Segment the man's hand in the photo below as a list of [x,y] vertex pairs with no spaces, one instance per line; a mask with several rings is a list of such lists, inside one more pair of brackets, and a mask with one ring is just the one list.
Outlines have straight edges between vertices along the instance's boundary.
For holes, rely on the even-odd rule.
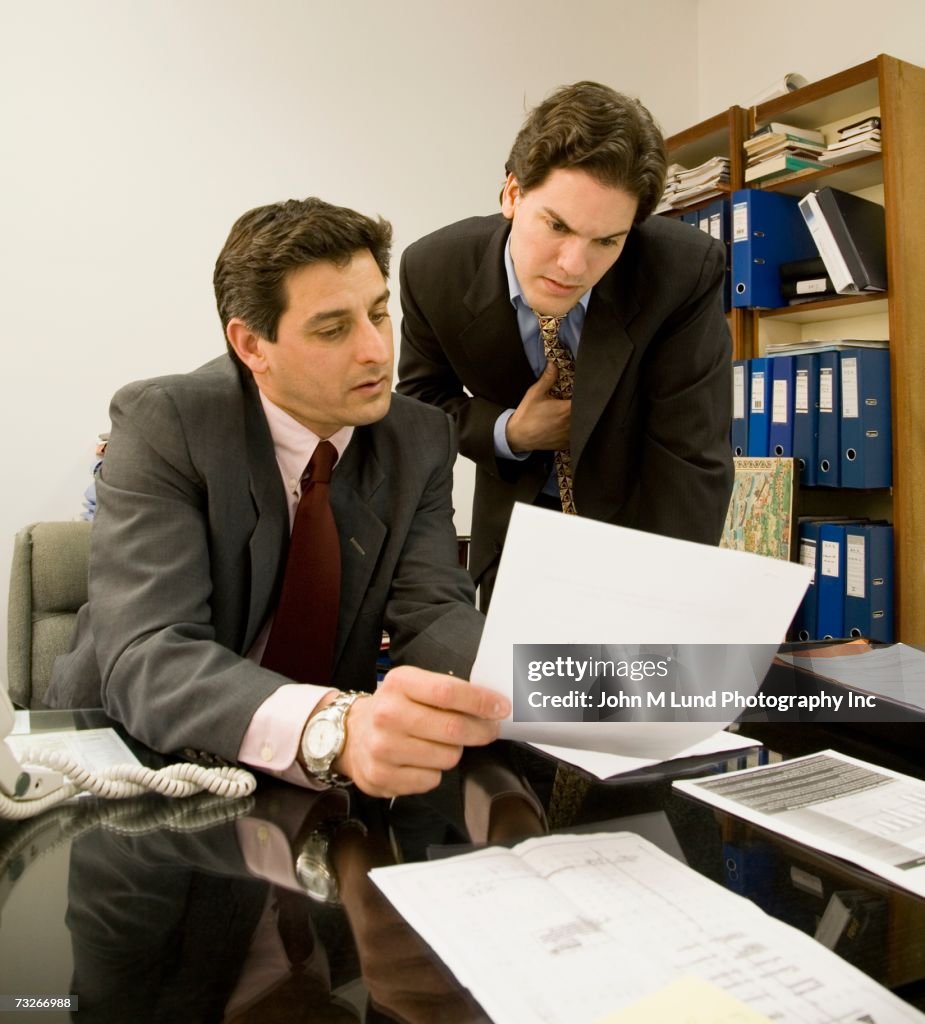
[[550,397],[549,392],[558,379],[558,369],[554,362],[548,362],[545,371],[528,390],[508,421],[506,428],[506,438],[509,446],[513,452],[524,452],[536,450],[562,450],[569,448],[569,436],[571,400]]
[[355,701],[348,714],[346,746],[334,765],[334,770],[349,777],[364,793],[387,797],[427,792],[439,784],[442,772],[453,768],[459,760],[465,746],[481,746],[494,741],[498,735],[498,722],[510,713],[510,703],[503,696],[491,690],[454,677],[405,666],[390,671],[374,694]]

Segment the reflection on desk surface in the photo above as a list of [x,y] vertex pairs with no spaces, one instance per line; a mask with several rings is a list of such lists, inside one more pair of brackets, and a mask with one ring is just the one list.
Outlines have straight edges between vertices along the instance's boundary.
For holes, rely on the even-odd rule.
[[[237,1024],[260,1020],[478,1022],[489,1018],[366,877],[370,868],[423,858],[467,841],[458,782],[432,797],[386,802],[351,796],[349,809],[341,796],[323,798],[264,779],[255,798],[234,804],[201,797],[180,804],[152,796],[115,805],[91,800],[20,824],[0,823],[0,993],[77,994],[77,1021],[226,1021]],[[744,827],[741,822],[675,794],[662,773],[623,777],[619,787],[592,784],[585,810],[586,826],[605,819],[608,831],[659,819],[649,836],[687,861],[698,873],[748,897],[770,913],[812,935],[872,976],[896,988],[911,1005],[925,1005],[925,935],[920,906],[885,882],[836,860]],[[72,1020],[68,1012],[31,1014],[29,1021]],[[734,760],[699,769],[719,776],[738,765]],[[728,868],[732,848],[746,851],[736,875]],[[336,897],[337,903],[307,898],[306,891]],[[512,839],[522,823],[504,816]]]

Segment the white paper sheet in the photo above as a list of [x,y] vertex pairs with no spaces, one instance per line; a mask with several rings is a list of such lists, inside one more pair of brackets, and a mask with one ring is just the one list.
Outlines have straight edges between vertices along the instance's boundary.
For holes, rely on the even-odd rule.
[[14,735],[7,738],[7,744],[19,761],[24,751],[31,749],[57,753],[74,761],[94,774],[118,765],[141,765],[121,738],[111,727],[85,730],[69,730],[31,733],[26,735]]
[[925,652],[916,649],[904,644],[895,644],[889,647],[878,648],[858,653],[817,657],[798,655],[780,655],[781,660],[825,678],[920,709],[925,710]]
[[[579,767],[600,779],[606,779],[625,774],[660,763],[659,760],[629,757],[613,754],[540,744],[531,745],[557,759]],[[681,751],[668,760],[676,760],[748,749],[762,746],[756,741],[742,735],[721,731]]]
[[920,896],[925,896],[925,782],[829,750],[775,764],[698,780],[674,782],[675,788],[711,805],[805,845],[852,862]]
[[[517,503],[514,508],[472,680],[513,697],[513,652],[514,644],[715,645],[753,645],[748,665],[735,667],[735,687],[753,693],[757,690],[810,582],[812,571],[798,564],[662,537]],[[733,720],[739,712],[717,710],[713,722],[504,722],[501,734],[511,739],[662,760],[708,737]]]
[[589,1024],[666,986],[679,977],[695,975],[770,1018],[794,1024],[839,1024],[862,1020],[878,1024],[924,1021],[925,1017],[808,936],[763,914],[753,903],[718,886],[631,832],[582,836],[552,836],[527,841],[510,850],[492,848],[440,861],[373,869],[371,878],[474,996],[496,1024]]

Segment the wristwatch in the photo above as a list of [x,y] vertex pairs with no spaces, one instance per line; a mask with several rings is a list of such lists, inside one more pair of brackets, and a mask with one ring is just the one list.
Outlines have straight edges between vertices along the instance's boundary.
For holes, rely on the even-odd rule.
[[367,831],[365,825],[357,819],[350,818],[323,821],[309,834],[302,845],[295,864],[295,871],[298,882],[311,898],[322,903],[335,904],[339,902],[339,889],[336,874],[330,860],[330,846],[337,832],[348,827],[359,830],[364,837]]
[[351,780],[332,771],[330,767],[343,750],[346,742],[346,717],[352,705],[359,697],[368,696],[365,692],[343,691],[330,704],[309,719],[302,734],[300,752],[304,766],[319,782],[330,785],[348,784]]

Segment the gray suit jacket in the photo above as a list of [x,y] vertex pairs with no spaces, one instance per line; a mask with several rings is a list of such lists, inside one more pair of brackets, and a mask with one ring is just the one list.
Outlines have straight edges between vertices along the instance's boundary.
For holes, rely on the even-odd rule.
[[[670,536],[716,544],[721,534],[732,486],[732,460],[728,435],[731,415],[731,343],[720,300],[725,254],[715,239],[678,222],[655,217],[632,229],[620,258],[593,289],[578,351],[570,437],[575,504],[579,515]],[[534,452],[525,462],[496,458],[493,443],[494,422],[504,409],[516,407],[535,378],[524,353],[502,259],[510,225],[501,215],[464,220],[426,236],[405,250],[400,271],[403,318],[398,391],[437,405],[454,415],[460,430],[460,452],[477,463],[470,568],[476,581],[497,562],[514,501],[533,502],[548,477],[553,459],[550,452]]]
[[[99,506],[91,543],[89,601],[80,612],[73,650],[57,662],[46,701],[52,706],[102,706],[140,740],[162,752],[191,747],[234,759],[253,713],[286,679],[243,658],[278,600],[290,532],[286,499],[269,431],[252,377],[224,355],[191,373],[130,384],[117,393],[111,406],[112,432],[97,490]],[[452,424],[442,412],[395,395],[389,414],[378,423],[357,429],[332,478],[331,499],[341,541],[342,591],[332,684],[343,689],[375,689],[375,663],[384,626],[391,634],[393,660],[467,677],[476,652],[483,618],[472,606],[472,580],[458,566],[451,503],[452,468],[456,452]]]

